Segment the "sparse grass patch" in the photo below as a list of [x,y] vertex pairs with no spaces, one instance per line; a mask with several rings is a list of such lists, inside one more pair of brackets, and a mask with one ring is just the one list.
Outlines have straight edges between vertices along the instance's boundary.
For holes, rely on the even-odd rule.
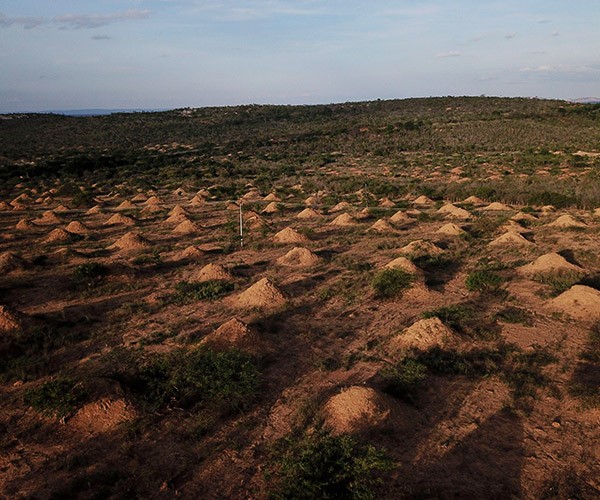
[[533,326],[534,322],[532,313],[524,309],[517,307],[513,306],[509,306],[504,308],[497,312],[495,316],[498,320],[509,323],[515,323],[522,324],[526,326]]
[[271,493],[271,498],[282,499],[317,498],[372,499],[377,498],[377,491],[383,483],[381,475],[392,468],[392,463],[385,453],[348,435],[334,436],[322,429],[311,434],[307,434],[298,439],[291,438],[285,441],[286,448],[277,459],[274,472],[275,486]]
[[405,289],[409,288],[413,280],[413,276],[407,272],[400,269],[384,269],[375,275],[372,281],[372,285],[378,296],[382,298],[389,298],[400,295]]
[[498,326],[494,320],[486,316],[484,309],[481,306],[477,307],[473,304],[469,303],[460,303],[423,312],[423,318],[438,317],[443,323],[458,333],[475,339],[484,340],[492,340],[498,337]]
[[100,263],[94,262],[90,262],[79,265],[75,269],[73,275],[74,280],[77,286],[81,288],[85,288],[89,290],[98,286],[104,281],[109,272],[108,267]]
[[472,292],[494,292],[499,289],[504,280],[502,277],[494,272],[486,270],[477,270],[470,273],[467,277],[465,283],[468,290]]
[[408,402],[414,402],[417,392],[426,377],[427,367],[422,363],[413,357],[407,357],[395,365],[386,367],[380,372],[385,382],[385,386],[384,391],[393,396]]
[[77,406],[84,399],[86,394],[82,385],[68,378],[56,378],[46,382],[37,388],[30,389],[24,393],[24,402],[32,407],[41,414],[62,419],[73,413]]
[[183,305],[202,300],[217,300],[226,295],[234,289],[234,284],[223,280],[210,280],[202,282],[192,282],[182,281],[176,284],[175,289],[175,293],[169,297],[170,301],[178,305]]
[[563,271],[547,274],[537,274],[532,278],[538,282],[548,286],[550,289],[550,296],[554,297],[566,291],[581,280],[581,273],[569,271]]

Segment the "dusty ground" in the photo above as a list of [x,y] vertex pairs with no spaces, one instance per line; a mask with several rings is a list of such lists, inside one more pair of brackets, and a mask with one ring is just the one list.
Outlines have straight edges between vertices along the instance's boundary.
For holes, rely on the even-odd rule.
[[[2,271],[0,278],[0,305],[8,305],[0,332],[53,325],[49,334],[61,337],[5,373],[0,390],[0,490],[2,497],[144,497],[265,498],[268,494],[272,445],[300,425],[341,414],[344,420],[332,424],[371,441],[391,455],[396,467],[385,478],[384,496],[419,498],[593,498],[600,495],[600,409],[576,399],[571,391],[593,324],[600,319],[600,306],[593,293],[580,303],[579,296],[554,303],[550,285],[532,279],[551,270],[542,266],[534,276],[519,269],[548,253],[558,253],[580,269],[581,284],[595,291],[600,271],[600,219],[588,210],[543,211],[536,206],[527,224],[504,226],[522,207],[503,207],[498,211],[454,200],[454,206],[437,211],[448,202],[393,198],[369,204],[351,195],[348,204],[333,210],[313,197],[315,214],[297,219],[311,193],[299,189],[289,199],[253,192],[243,203],[246,233],[242,249],[236,238],[238,212],[233,205],[195,194],[203,186],[125,197],[109,193],[97,198],[98,209],[70,209],[70,198],[59,199],[40,188],[0,212]],[[196,416],[175,408],[147,416],[123,384],[106,375],[106,360],[118,348],[139,349],[152,353],[196,345],[211,336],[263,357],[261,390],[256,402],[243,413],[222,418],[207,436],[190,436]],[[525,395],[518,395],[502,376],[430,375],[412,403],[385,394],[380,370],[406,356],[406,343],[393,341],[428,311],[463,302],[473,302],[479,314],[492,319],[493,339],[476,338],[453,331],[417,332],[417,346],[441,345],[461,352],[511,343],[526,354],[543,350],[554,359],[539,370],[545,381]],[[89,395],[76,411],[61,420],[39,414],[24,402],[24,393],[61,373],[83,381]],[[165,300],[179,281],[199,281],[207,264],[214,264],[236,288],[222,299],[178,305]],[[385,299],[374,296],[371,277],[388,263],[407,252],[417,266],[412,287],[397,297]],[[504,278],[500,293],[469,292],[464,282],[471,272],[486,266]],[[74,269],[88,261],[106,265],[109,273],[99,285],[85,290],[74,283]],[[446,266],[420,268],[417,253],[448,257]],[[510,306],[526,312],[527,320],[511,322],[496,314]],[[567,214],[585,226],[568,229],[552,222]],[[0,354],[8,362],[15,353],[0,343]],[[233,318],[239,319],[218,335],[212,332]],[[339,393],[345,394],[342,409],[333,410]],[[450,222],[467,233],[462,236],[452,227],[437,231]],[[361,390],[341,391],[356,386],[369,388],[368,397]],[[257,282],[260,288],[243,293]],[[419,239],[429,243],[408,246]],[[155,204],[143,200],[156,195]]]

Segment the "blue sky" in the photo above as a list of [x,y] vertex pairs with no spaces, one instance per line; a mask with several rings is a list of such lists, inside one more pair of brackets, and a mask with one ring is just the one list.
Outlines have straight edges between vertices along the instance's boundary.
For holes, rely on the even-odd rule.
[[90,108],[163,108],[258,103],[317,103],[439,95],[476,95],[531,96],[565,99],[600,95],[600,0],[541,1],[411,0],[75,0],[0,0],[0,112]]

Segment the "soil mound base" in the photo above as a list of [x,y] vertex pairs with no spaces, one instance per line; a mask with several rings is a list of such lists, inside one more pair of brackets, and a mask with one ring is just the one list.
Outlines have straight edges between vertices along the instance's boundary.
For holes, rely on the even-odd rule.
[[534,261],[518,268],[519,272],[526,275],[547,274],[559,272],[574,272],[579,273],[584,272],[582,268],[569,262],[560,255],[556,253],[549,253],[539,257]]
[[356,220],[350,215],[347,212],[336,217],[330,224],[336,226],[349,226],[354,225],[356,224]]
[[128,200],[125,200],[119,204],[115,209],[120,211],[123,210],[129,210],[134,209],[137,207],[135,205]]
[[301,219],[318,219],[323,218],[323,215],[316,211],[311,208],[306,208],[296,215],[296,218]]
[[384,266],[387,268],[394,269],[399,269],[404,271],[410,274],[416,275],[421,274],[421,270],[411,261],[405,257],[401,256],[393,260]]
[[508,211],[513,210],[508,206],[502,203],[496,202],[494,202],[481,209],[487,211]]
[[74,234],[83,235],[89,234],[89,232],[90,232],[88,227],[82,223],[78,221],[72,221],[67,225],[65,229],[69,232]]
[[392,339],[391,343],[394,348],[399,349],[409,349],[414,348],[424,350],[437,346],[441,346],[448,342],[453,336],[453,332],[447,327],[443,323],[438,317],[423,319],[415,323],[400,334]]
[[243,292],[238,296],[237,305],[241,307],[256,307],[273,308],[281,306],[286,302],[285,296],[283,294],[269,279],[263,278]]
[[387,421],[391,413],[391,409],[384,397],[372,388],[357,386],[352,386],[329,399],[323,408],[324,424],[335,434],[344,434],[365,431],[375,427],[379,427]]
[[132,407],[123,399],[116,399],[104,398],[102,399],[85,405],[69,420],[69,424],[84,433],[95,434],[113,431],[120,425],[135,418],[137,414]]
[[387,197],[385,197],[379,200],[379,205],[380,207],[389,208],[394,207],[396,204],[391,200]]
[[107,248],[119,250],[123,252],[133,252],[146,249],[150,247],[149,242],[144,238],[138,234],[130,232],[128,232],[114,243]]
[[412,202],[414,205],[425,206],[429,206],[434,204],[434,201],[432,200],[428,197],[424,195],[421,195]]
[[218,264],[212,264],[212,263],[203,267],[198,273],[195,277],[195,280],[201,282],[205,281],[220,280],[229,281],[233,279],[232,274],[222,266]]
[[198,228],[193,222],[186,218],[187,219],[183,221],[174,228],[173,232],[179,234],[185,235],[194,234],[198,232]]
[[455,224],[451,223],[449,223],[439,228],[436,232],[440,234],[451,236],[459,236],[467,233],[465,231]]
[[295,267],[307,267],[317,265],[322,260],[317,255],[310,250],[302,247],[295,247],[288,252],[283,256],[277,259],[277,263],[281,265]]
[[204,257],[204,253],[198,247],[191,245],[186,248],[180,252],[177,256],[177,260],[199,260]]
[[443,252],[443,250],[432,243],[424,240],[417,240],[408,244],[400,249],[400,253],[414,257],[431,256],[441,255]]
[[7,273],[13,270],[23,268],[25,263],[22,258],[13,252],[7,251],[0,254],[0,273]]
[[463,203],[475,205],[481,205],[485,204],[485,201],[480,198],[476,196],[469,196],[469,197],[463,200]]
[[396,232],[396,230],[393,226],[383,219],[378,219],[369,229],[369,231],[382,232]]
[[22,327],[22,322],[18,314],[5,305],[0,305],[0,332],[8,332],[17,330]]
[[188,211],[183,208],[182,206],[178,205],[177,205],[171,209],[168,213],[169,216],[178,215],[188,215]]
[[595,320],[600,319],[600,291],[593,288],[582,285],[575,285],[568,290],[550,301],[550,307],[555,310],[563,312],[576,319],[589,320]]
[[269,203],[262,211],[262,213],[269,214],[277,213],[280,209],[278,203],[273,201],[274,202]]
[[278,243],[302,243],[308,241],[307,237],[299,233],[295,230],[289,227],[280,231],[274,235],[272,241]]
[[517,222],[533,222],[537,220],[537,218],[533,215],[522,212],[519,212],[510,218],[514,221]]
[[271,193],[269,194],[263,198],[264,201],[275,202],[281,201],[279,197],[274,193]]
[[257,337],[248,327],[245,323],[236,318],[234,318],[224,323],[212,333],[206,336],[201,342],[201,344],[208,344],[212,346],[222,347],[241,346],[251,346],[256,345]]
[[559,217],[553,222],[548,224],[549,227],[566,228],[584,228],[589,227],[584,222],[579,221],[570,215],[566,214]]
[[340,212],[342,211],[351,209],[351,205],[347,202],[346,201],[342,201],[331,208],[330,211],[331,213],[336,212]]
[[15,229],[22,231],[30,230],[36,227],[28,220],[26,219],[22,219],[18,221],[19,222],[15,225]]
[[71,241],[74,239],[74,235],[72,233],[68,232],[63,229],[59,228],[55,228],[55,229],[51,231],[43,241],[46,243],[62,243]]
[[120,225],[131,226],[135,225],[135,220],[132,218],[122,214],[113,214],[103,225]]
[[444,215],[448,218],[461,219],[465,220],[471,218],[471,214],[467,210],[460,208],[450,203],[441,207],[436,213]]
[[405,213],[401,211],[399,211],[390,217],[391,222],[400,224],[401,223],[408,223],[413,222],[415,221],[411,218]]
[[520,234],[513,231],[509,231],[504,234],[489,243],[489,246],[496,247],[494,246],[503,247],[531,247],[535,245]]

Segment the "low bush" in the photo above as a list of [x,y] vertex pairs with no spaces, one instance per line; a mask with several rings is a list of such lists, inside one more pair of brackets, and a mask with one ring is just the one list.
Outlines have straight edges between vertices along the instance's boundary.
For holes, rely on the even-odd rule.
[[380,372],[385,382],[385,386],[384,391],[389,394],[400,399],[410,402],[414,401],[417,391],[420,387],[426,376],[427,370],[426,366],[413,357],[407,357],[397,364],[385,368]]
[[85,392],[81,384],[74,381],[68,378],[57,378],[44,383],[39,387],[26,391],[24,395],[24,401],[41,414],[52,417],[63,418],[73,413],[77,406],[85,398]]
[[392,469],[392,463],[385,453],[372,446],[347,435],[335,436],[325,431],[320,430],[296,440],[291,439],[287,441],[288,448],[277,461],[277,469],[275,473],[275,487],[271,497],[281,499],[317,498],[340,499],[377,499],[377,490],[383,483],[381,474]]
[[477,270],[472,272],[467,276],[465,284],[469,291],[486,292],[493,292],[499,289],[504,280],[500,275],[488,270]]
[[109,273],[108,267],[102,264],[95,262],[88,262],[80,265],[76,267],[73,274],[74,280],[77,286],[89,289],[94,288],[101,284],[102,282]]
[[226,295],[234,289],[234,284],[223,280],[210,280],[202,282],[190,282],[182,281],[176,284],[175,289],[175,293],[170,297],[172,302],[178,305],[188,304],[195,301],[206,300],[217,300]]
[[379,297],[388,298],[396,296],[402,293],[405,289],[409,288],[413,280],[413,276],[405,271],[398,269],[384,269],[375,275],[372,281],[372,285]]

